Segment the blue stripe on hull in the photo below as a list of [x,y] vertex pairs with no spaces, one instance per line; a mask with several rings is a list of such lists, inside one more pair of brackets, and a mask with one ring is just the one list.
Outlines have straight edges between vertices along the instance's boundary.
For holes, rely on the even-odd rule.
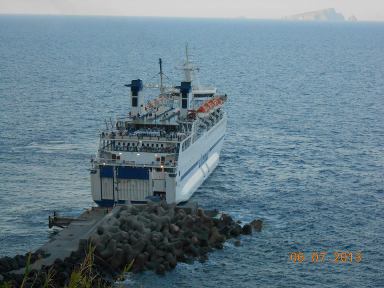
[[[181,181],[183,181],[183,179],[189,175],[196,167],[197,166],[199,165],[200,159],[190,167],[181,177]],[[219,144],[219,143],[224,137],[226,135],[223,135],[220,139],[216,141],[214,145],[212,145],[212,147],[207,151],[210,152]]]
[[[98,206],[103,207],[113,207],[115,203],[115,201],[113,200],[107,199],[104,199],[100,200],[94,200],[94,201]],[[122,200],[121,200],[116,204],[125,204],[126,202]]]

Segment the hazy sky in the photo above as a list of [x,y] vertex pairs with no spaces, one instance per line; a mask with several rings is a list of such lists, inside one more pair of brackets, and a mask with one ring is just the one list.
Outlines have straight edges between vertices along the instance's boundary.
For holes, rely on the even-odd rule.
[[354,15],[360,20],[384,21],[384,0],[187,0],[77,0],[0,0],[0,13],[5,14],[11,13],[32,14],[63,14],[86,15],[116,15],[139,16],[167,16],[190,17],[229,17],[234,18],[238,17],[257,18],[277,19],[288,15],[320,9],[333,7],[347,17]]

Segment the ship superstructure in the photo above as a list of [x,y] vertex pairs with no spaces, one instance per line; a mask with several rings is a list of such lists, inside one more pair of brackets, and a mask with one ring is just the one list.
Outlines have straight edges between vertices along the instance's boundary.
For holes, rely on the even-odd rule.
[[187,51],[185,63],[182,68],[185,78],[179,85],[166,88],[163,84],[162,62],[159,58],[160,68],[160,94],[155,98],[145,102],[143,95],[144,82],[139,79],[133,80],[127,86],[130,90],[131,111],[124,117],[117,118],[115,122],[108,125],[100,134],[99,146],[96,157],[92,159],[91,180],[91,186],[93,199],[99,206],[112,206],[119,203],[142,203],[152,200],[161,199],[171,203],[186,202],[218,165],[220,153],[226,129],[227,116],[222,107],[228,96],[218,94],[216,88],[208,87],[203,87],[197,84],[196,77],[197,68],[191,63]]

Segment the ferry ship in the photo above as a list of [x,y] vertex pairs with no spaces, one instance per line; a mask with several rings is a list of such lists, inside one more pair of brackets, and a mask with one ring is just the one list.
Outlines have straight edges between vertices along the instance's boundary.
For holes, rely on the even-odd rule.
[[[160,85],[144,85],[141,79],[132,80],[130,84],[126,85],[130,90],[131,110],[123,117],[119,117],[114,121],[106,122],[106,128],[100,133],[99,146],[96,156],[91,160],[91,187],[93,200],[100,206],[109,207],[119,204],[138,203],[144,203],[150,201],[164,200],[168,203],[178,203],[187,202],[200,185],[205,181],[214,170],[218,164],[227,124],[227,115],[223,108],[227,95],[218,94],[217,88],[200,86],[197,78],[198,68],[192,63],[186,48],[186,59],[181,68],[184,73],[184,79],[176,86],[168,86],[163,85],[164,76],[162,66],[162,60],[159,58],[160,70]],[[159,88],[160,92],[158,96],[145,101],[144,88],[155,88]]]

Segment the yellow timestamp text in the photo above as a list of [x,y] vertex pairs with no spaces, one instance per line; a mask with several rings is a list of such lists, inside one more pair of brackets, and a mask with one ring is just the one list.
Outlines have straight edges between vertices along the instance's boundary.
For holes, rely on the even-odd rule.
[[363,253],[360,251],[355,252],[345,251],[325,252],[327,251],[315,251],[308,253],[298,251],[296,252],[292,252],[288,253],[289,258],[289,262],[296,263],[320,263],[329,262],[337,264],[338,263],[360,263],[363,258]]

